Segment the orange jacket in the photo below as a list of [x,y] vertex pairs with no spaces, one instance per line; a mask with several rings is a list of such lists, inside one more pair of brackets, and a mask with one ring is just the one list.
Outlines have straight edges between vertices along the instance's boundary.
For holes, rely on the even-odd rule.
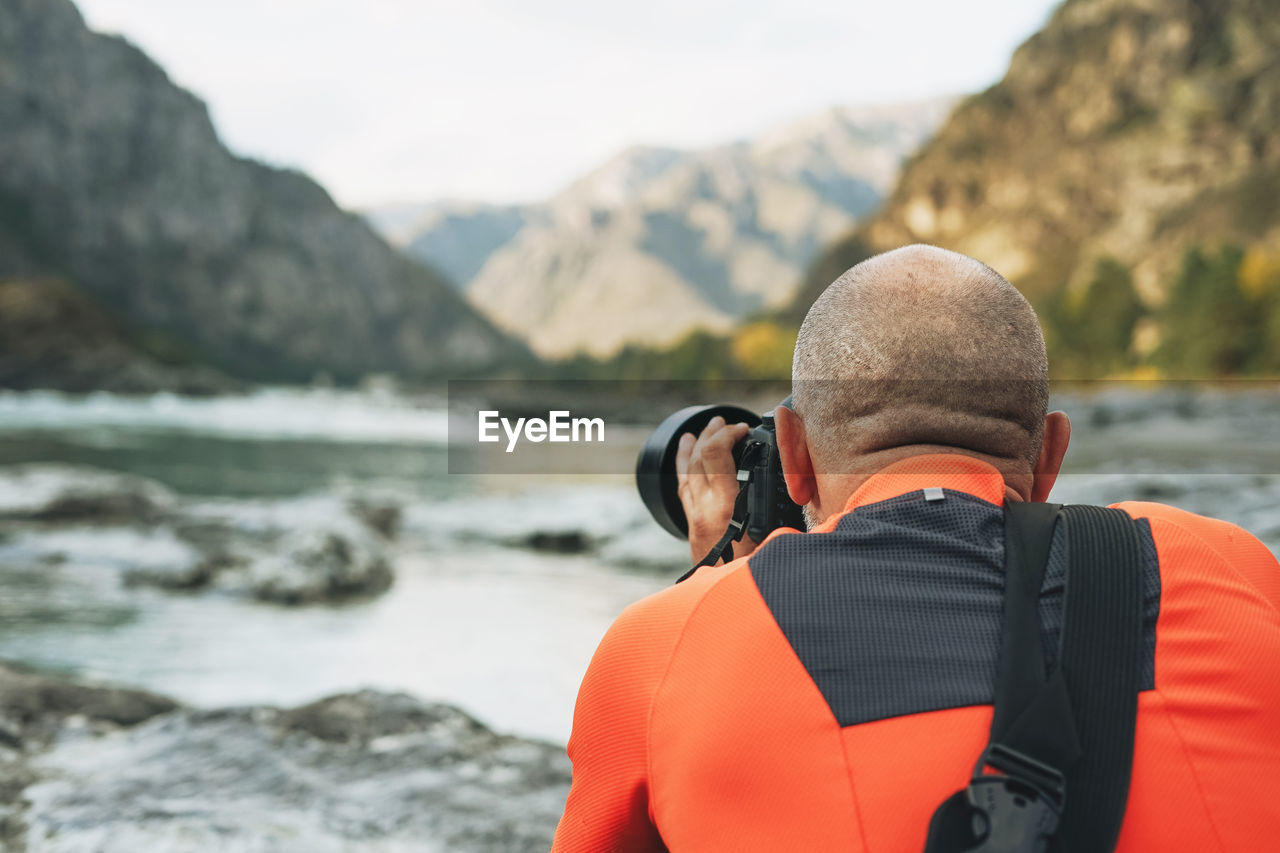
[[[921,541],[942,556],[910,582],[939,589],[937,618],[925,615],[905,634],[890,620],[868,633],[867,626],[893,609],[894,560],[862,566],[857,588],[810,591],[787,587],[791,570],[801,586],[806,563],[846,559],[855,541],[861,554],[895,546],[887,534],[905,513],[947,512],[985,526],[1004,500],[1004,483],[996,469],[966,456],[906,459],[873,476],[851,496],[844,512],[808,534],[778,530],[754,554],[722,567],[700,569],[692,578],[628,607],[602,640],[580,688],[569,750],[574,766],[573,784],[552,850],[562,853],[610,851],[764,851],[919,852],[934,808],[964,785],[989,733],[998,629],[969,630],[999,605],[1000,583],[952,558],[963,548],[937,533]],[[1118,852],[1179,852],[1280,850],[1280,567],[1266,547],[1238,527],[1154,503],[1117,504],[1147,526],[1154,577],[1148,577],[1149,616],[1148,687],[1140,694],[1131,789]],[[845,599],[867,607],[841,627],[890,672],[871,667],[851,681],[840,670],[864,666],[860,658],[822,657],[832,626],[813,623],[795,601],[808,601],[816,610]],[[982,580],[982,596],[948,585],[951,571]],[[945,488],[946,509],[924,504],[925,487]],[[973,554],[982,556],[990,543],[978,536]],[[964,619],[968,607],[981,608],[982,619]],[[982,560],[1002,557],[1002,537],[995,549]]]

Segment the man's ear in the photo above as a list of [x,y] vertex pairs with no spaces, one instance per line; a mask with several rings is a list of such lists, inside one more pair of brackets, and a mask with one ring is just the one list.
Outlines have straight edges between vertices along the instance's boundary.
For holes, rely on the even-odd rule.
[[1055,411],[1046,416],[1041,450],[1033,470],[1033,486],[1030,500],[1034,502],[1042,502],[1046,501],[1059,473],[1069,442],[1071,429],[1069,420],[1065,412]]
[[777,439],[784,477],[791,500],[801,506],[809,504],[816,496],[814,469],[807,442],[804,424],[800,417],[789,408],[779,405],[775,411]]

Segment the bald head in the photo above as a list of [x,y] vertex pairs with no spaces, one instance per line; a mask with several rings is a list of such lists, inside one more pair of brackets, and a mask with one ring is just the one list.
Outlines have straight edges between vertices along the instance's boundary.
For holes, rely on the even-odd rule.
[[1044,342],[1035,313],[1024,297],[997,272],[970,257],[931,246],[913,245],[878,255],[858,264],[832,283],[811,307],[799,332],[793,363],[793,393],[796,412],[803,418],[815,463],[833,472],[859,455],[902,446],[931,445],[956,448],[1032,465],[1039,451],[1048,397],[1048,368]]

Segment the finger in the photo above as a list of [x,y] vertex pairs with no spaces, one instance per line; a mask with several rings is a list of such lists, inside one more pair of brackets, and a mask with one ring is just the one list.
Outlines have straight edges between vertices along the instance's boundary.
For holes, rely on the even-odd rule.
[[706,476],[713,475],[732,475],[736,470],[736,466],[732,459],[732,448],[750,430],[747,425],[739,423],[726,427],[722,427],[717,431],[709,435],[705,430],[695,444],[690,459],[689,474]]
[[717,448],[716,453],[719,454],[719,447],[730,451],[749,431],[749,427],[741,422],[722,429],[704,441],[700,439],[704,448]]
[[698,437],[700,441],[708,438],[713,435],[723,427],[725,422],[723,417],[717,415],[710,420],[703,429]]
[[679,440],[675,464],[677,475],[679,480],[683,481],[687,476],[690,461],[695,441],[695,436],[691,433],[684,433]]
[[709,474],[732,474],[737,470],[732,455],[732,448],[747,431],[745,424],[737,424],[722,430],[705,441],[700,439],[698,451],[702,468]]

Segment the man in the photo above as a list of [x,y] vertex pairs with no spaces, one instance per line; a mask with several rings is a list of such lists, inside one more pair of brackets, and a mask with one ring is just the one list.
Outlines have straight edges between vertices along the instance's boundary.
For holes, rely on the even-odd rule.
[[[801,327],[793,365],[794,410],[777,411],[777,434],[788,491],[806,511],[810,532],[777,531],[758,547],[745,541],[730,564],[699,569],[690,579],[629,607],[605,636],[582,683],[569,748],[575,775],[554,851],[921,851],[933,810],[966,783],[989,734],[1003,592],[1003,503],[1046,500],[1067,449],[1070,427],[1064,413],[1048,413],[1046,352],[1033,309],[1007,281],[978,261],[934,247],[911,246],[870,259],[846,272],[815,303]],[[1118,850],[1167,852],[1280,850],[1280,566],[1263,544],[1235,526],[1158,504],[1125,502],[1143,544],[1145,622],[1132,783]],[[730,449],[746,428],[713,421],[699,437],[683,439],[678,466],[695,560],[720,537],[736,493]],[[1056,535],[1039,603],[1045,649],[1054,649],[1063,615],[1064,542]]]

